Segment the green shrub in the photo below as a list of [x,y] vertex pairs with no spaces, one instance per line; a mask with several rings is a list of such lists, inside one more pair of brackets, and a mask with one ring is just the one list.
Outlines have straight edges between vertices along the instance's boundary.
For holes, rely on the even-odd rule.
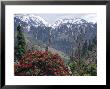
[[81,61],[74,61],[69,63],[68,65],[70,68],[73,76],[96,76],[97,74],[97,67],[95,63],[90,64],[92,63],[87,64],[85,61],[79,60]]

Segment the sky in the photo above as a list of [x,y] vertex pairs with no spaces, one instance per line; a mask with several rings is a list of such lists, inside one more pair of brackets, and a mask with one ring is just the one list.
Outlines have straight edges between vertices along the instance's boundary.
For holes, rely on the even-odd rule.
[[82,18],[87,20],[91,22],[97,22],[97,17],[95,13],[89,13],[85,14],[35,14],[41,17],[47,21],[48,23],[53,24],[56,20],[60,18],[67,17],[72,18],[73,17],[78,18]]

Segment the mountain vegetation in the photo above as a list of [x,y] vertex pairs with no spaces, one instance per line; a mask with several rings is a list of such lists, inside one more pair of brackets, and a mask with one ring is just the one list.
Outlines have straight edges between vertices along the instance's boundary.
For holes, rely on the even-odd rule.
[[15,50],[14,56],[15,54],[14,61],[15,59],[14,68],[14,72],[16,76],[96,76],[97,74],[97,23],[88,22],[87,20],[79,18],[70,18],[72,19],[67,18],[63,18],[58,20],[53,24],[50,26],[45,20],[38,16],[34,15],[26,15],[20,14],[22,15],[15,15],[14,20],[14,31],[15,37],[14,35],[15,40],[14,44]]

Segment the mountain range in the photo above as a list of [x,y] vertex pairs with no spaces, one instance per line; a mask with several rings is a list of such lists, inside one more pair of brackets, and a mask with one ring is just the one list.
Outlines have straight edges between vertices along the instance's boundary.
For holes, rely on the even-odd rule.
[[[90,22],[85,19],[81,18],[66,18],[66,17],[58,19],[53,23],[55,24],[50,24],[43,19],[42,17],[36,15],[26,14],[28,15],[22,14],[17,14],[19,15],[15,15],[14,19],[14,23],[15,39],[15,46],[16,44],[16,27],[20,24],[21,24],[23,33],[25,34],[25,38],[32,44],[34,45],[39,44],[41,45],[41,43],[47,45],[49,44],[50,47],[65,53],[69,55],[72,50],[76,48],[79,42],[81,44],[81,48],[82,50],[86,42],[87,46],[94,44],[93,43],[95,38],[95,42],[97,39],[97,21],[96,23]],[[49,41],[50,39],[50,43]]]

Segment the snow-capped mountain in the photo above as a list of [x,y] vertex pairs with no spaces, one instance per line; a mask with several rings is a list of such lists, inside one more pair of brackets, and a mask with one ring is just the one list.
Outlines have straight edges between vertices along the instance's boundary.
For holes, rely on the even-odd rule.
[[71,19],[63,18],[65,19],[60,19],[58,20],[54,23],[52,28],[55,30],[52,30],[52,37],[53,43],[52,47],[53,47],[58,50],[63,51],[65,53],[69,53],[69,52],[71,48],[71,45],[75,45],[73,46],[72,47],[75,47],[76,42],[75,39],[76,41],[78,37],[81,36],[80,39],[81,40],[83,40],[81,44],[83,45],[87,40],[87,45],[88,45],[92,44],[92,40],[96,37],[97,30],[97,26],[96,22],[95,24],[90,22],[89,24],[89,22],[85,20],[80,18],[75,18]]
[[49,27],[48,21],[47,23],[43,18],[42,18],[39,16],[37,16],[33,14],[32,15],[30,14],[24,14],[20,15],[22,14],[19,14],[15,15],[15,19],[14,17],[15,21],[14,19],[15,23],[21,24],[19,23],[23,24],[24,22],[27,27],[28,24],[28,28],[30,26],[36,26],[34,27],[43,26]]
[[42,18],[38,16],[34,15],[27,14],[25,15],[22,14],[18,15],[19,14],[15,15],[14,22],[15,25],[14,26],[15,32],[16,30],[16,28],[18,24],[22,24],[23,28],[23,32],[28,35],[28,37],[27,39],[35,40],[33,41],[36,42],[40,41],[46,44],[48,44],[49,36],[50,38],[50,32],[51,34],[51,47],[52,47],[63,52],[67,54],[69,54],[70,49],[71,51],[71,46],[74,47],[76,46],[76,40],[77,40],[79,36],[80,38],[78,39],[80,39],[82,43],[81,42],[82,46],[83,46],[86,41],[88,46],[89,45],[92,44],[93,39],[97,37],[97,23],[93,22],[93,23],[89,21],[90,19],[88,20],[80,18],[65,18],[67,17],[63,18],[57,19],[54,24],[51,24],[51,25]]
[[16,16],[15,14],[14,21],[14,28],[16,32],[16,28],[20,23],[22,27],[22,31],[26,34],[28,34],[31,38],[32,36],[33,40],[41,40],[46,41],[48,40],[44,40],[43,37],[46,39],[48,38],[50,26],[48,23],[49,22],[47,22],[42,18],[39,16],[34,15],[32,14],[33,15],[29,14],[17,14]]
[[59,19],[51,26],[54,28],[55,28],[63,24],[67,24],[65,23],[72,24],[80,24],[87,23],[87,21],[83,19],[79,18],[75,18],[69,19],[71,18],[67,19],[69,18],[61,18],[63,19]]
[[92,17],[88,19],[88,17],[80,18],[70,17],[72,18],[68,17],[65,17],[59,18],[53,23],[55,24],[50,24],[41,17],[34,14],[19,14],[15,15],[15,21],[14,19],[15,23],[21,24],[20,23],[22,24],[22,22],[26,24],[24,25],[28,24],[28,28],[26,29],[29,29],[31,25],[32,26],[36,26],[34,27],[43,26],[55,28],[61,25],[62,24],[68,23],[71,24],[77,24],[90,23],[94,23],[95,25],[96,21],[96,19],[95,21],[93,17],[92,19]]

